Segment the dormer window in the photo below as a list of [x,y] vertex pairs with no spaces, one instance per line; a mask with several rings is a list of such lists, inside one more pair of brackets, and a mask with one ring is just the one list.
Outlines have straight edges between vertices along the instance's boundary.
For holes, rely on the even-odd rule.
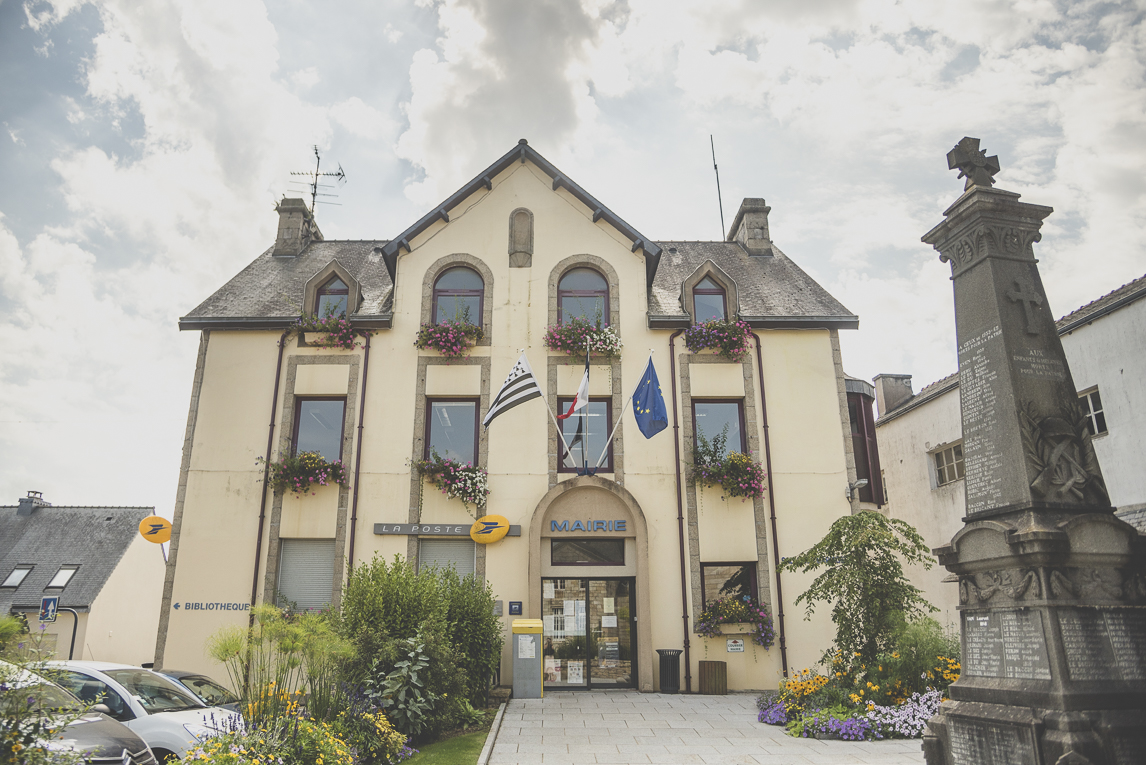
[[705,276],[693,289],[694,312],[694,320],[697,324],[716,319],[722,320],[727,317],[725,290],[710,277]]
[[9,574],[0,587],[7,588],[18,588],[31,571],[33,567],[30,565],[18,566]]
[[78,565],[72,565],[68,566],[62,566],[48,584],[46,589],[63,589],[70,581],[78,569]]
[[329,316],[346,316],[348,308],[349,287],[338,276],[334,276],[317,290],[315,312],[319,318],[325,318]]

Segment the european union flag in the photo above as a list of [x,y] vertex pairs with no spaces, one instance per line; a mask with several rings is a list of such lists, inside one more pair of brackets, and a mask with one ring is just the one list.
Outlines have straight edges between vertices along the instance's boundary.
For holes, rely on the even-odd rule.
[[650,438],[666,428],[668,424],[666,406],[651,357],[633,398],[634,415],[639,429],[646,438]]

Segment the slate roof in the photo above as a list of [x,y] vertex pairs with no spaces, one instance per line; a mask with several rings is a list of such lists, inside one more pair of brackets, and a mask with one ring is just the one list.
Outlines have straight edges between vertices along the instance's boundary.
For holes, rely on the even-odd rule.
[[1146,296],[1146,275],[1128,283],[1064,316],[1055,323],[1060,335],[1070,331]]
[[858,327],[858,318],[794,263],[772,243],[773,256],[751,256],[736,242],[704,241],[661,241],[661,259],[649,296],[649,313],[651,317],[680,316],[686,314],[681,302],[681,283],[709,258],[736,282],[741,316],[753,326],[804,326],[829,324],[850,328]]
[[272,246],[206,300],[180,320],[181,329],[209,328],[216,324],[234,325],[239,322],[253,329],[285,327],[297,320],[301,310],[305,283],[333,260],[337,260],[358,280],[362,298],[358,311],[349,318],[384,315],[389,313],[392,282],[379,250],[387,240],[335,240],[311,242],[297,257],[273,257]]
[[[39,609],[42,596],[60,594],[60,606],[83,610],[90,607],[129,546],[137,538],[139,521],[155,512],[152,507],[62,507],[49,505],[39,507],[28,516],[18,516],[16,506],[0,506],[0,582],[4,581],[18,564],[34,564],[33,568],[18,588],[0,588],[0,614],[7,614],[12,610]],[[63,590],[45,591],[46,587],[62,565],[76,565],[80,567]]]

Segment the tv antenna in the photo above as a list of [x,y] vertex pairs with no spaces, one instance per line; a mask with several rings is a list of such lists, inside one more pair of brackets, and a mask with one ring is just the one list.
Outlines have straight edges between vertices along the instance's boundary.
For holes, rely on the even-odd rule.
[[[321,158],[317,145],[314,145],[314,152],[316,163],[314,171],[302,172],[290,172],[291,176],[303,176],[311,179],[304,185],[310,188],[312,201],[311,212],[313,213],[319,197],[326,197],[335,198],[338,194],[324,193],[318,189],[335,189],[336,185],[320,183],[320,179],[331,178],[335,179],[337,185],[345,184],[346,176],[339,163],[337,172],[320,172]],[[324,204],[339,205],[339,203],[322,200]],[[289,181],[295,184],[302,184],[302,181]]]

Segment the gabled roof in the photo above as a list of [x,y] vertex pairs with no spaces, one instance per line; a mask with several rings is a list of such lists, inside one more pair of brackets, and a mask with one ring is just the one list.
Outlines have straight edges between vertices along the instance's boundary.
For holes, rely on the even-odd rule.
[[529,145],[525,139],[520,139],[517,145],[407,229],[382,248],[390,272],[394,273],[398,255],[401,249],[410,250],[409,241],[440,219],[449,223],[449,213],[460,203],[481,188],[492,189],[492,179],[515,162],[531,161],[551,178],[553,191],[563,187],[593,212],[593,223],[603,219],[632,241],[632,252],[643,248],[646,265],[646,281],[651,286],[661,255],[661,247],[643,235],[565,175]]
[[[64,507],[47,505],[38,507],[29,515],[18,515],[16,506],[0,506],[0,583],[20,564],[32,564],[34,568],[17,588],[0,588],[0,614],[5,614],[14,608],[20,610],[39,609],[42,596],[59,594],[60,606],[82,610],[90,607],[130,544],[137,538],[139,521],[155,512],[151,507]],[[79,565],[77,572],[62,590],[45,591],[60,566]]]
[[272,246],[206,300],[179,321],[179,329],[210,329],[221,325],[231,329],[241,326],[253,329],[285,328],[296,322],[302,310],[304,287],[308,280],[333,260],[337,260],[358,279],[362,300],[360,307],[350,318],[359,326],[372,328],[389,327],[392,281],[386,268],[382,267],[381,247],[386,244],[386,240],[329,240],[311,242],[298,256],[287,258],[272,256]]
[[1087,304],[1056,321],[1056,327],[1060,335],[1064,334],[1134,302],[1146,296],[1146,275],[1123,285],[1100,298]]
[[649,294],[648,314],[650,328],[688,327],[691,319],[681,304],[681,283],[709,258],[737,283],[740,317],[752,327],[767,328],[823,327],[850,329],[858,327],[858,318],[801,269],[773,244],[771,256],[750,256],[739,243],[715,241],[663,241],[658,243],[663,254]]

